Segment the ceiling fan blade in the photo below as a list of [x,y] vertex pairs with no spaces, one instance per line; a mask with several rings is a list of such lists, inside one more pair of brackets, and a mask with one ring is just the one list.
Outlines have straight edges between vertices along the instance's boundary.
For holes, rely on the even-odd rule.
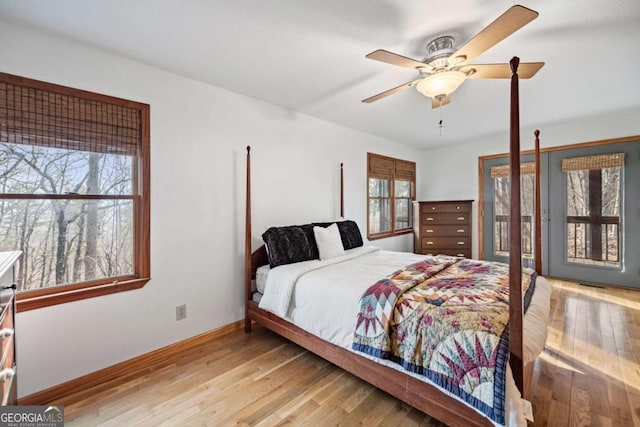
[[381,49],[380,49],[366,55],[366,58],[375,60],[398,66],[412,69],[416,69],[423,68],[427,71],[434,69],[427,64],[413,59]]
[[493,46],[518,30],[530,22],[538,16],[538,12],[519,5],[514,5],[470,40],[456,52],[450,56],[449,63],[451,66],[460,65],[471,62],[475,58]]
[[416,80],[409,82],[391,89],[378,94],[361,101],[364,103],[371,103],[385,97],[413,86],[423,79],[416,79]]
[[436,98],[432,98],[432,108],[435,109],[445,105],[449,104],[451,100],[450,95],[446,95],[442,100],[442,101],[437,100]]
[[[465,73],[471,73],[466,77],[469,79],[509,79],[511,76],[511,70],[509,64],[473,64],[466,66],[460,67],[459,70]],[[533,63],[520,63],[518,67],[518,75],[520,79],[527,79],[532,77],[544,66],[544,62],[535,62]]]

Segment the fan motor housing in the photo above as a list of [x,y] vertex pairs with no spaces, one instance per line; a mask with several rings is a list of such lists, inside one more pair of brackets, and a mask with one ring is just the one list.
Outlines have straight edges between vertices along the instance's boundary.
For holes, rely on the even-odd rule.
[[455,39],[451,36],[441,36],[429,42],[426,47],[427,53],[427,57],[422,61],[436,68],[447,67],[447,60],[455,51],[454,47]]

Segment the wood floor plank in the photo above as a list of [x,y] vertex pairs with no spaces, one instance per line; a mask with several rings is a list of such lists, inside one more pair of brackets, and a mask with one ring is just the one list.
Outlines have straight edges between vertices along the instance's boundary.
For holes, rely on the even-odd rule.
[[[191,349],[173,358],[87,390],[82,390],[64,399],[66,426],[213,426],[225,425],[256,426],[338,425],[343,426],[418,426],[442,424],[314,355],[261,327],[255,327],[251,334],[236,331]],[[535,422],[529,426],[579,426],[584,425],[614,427],[640,426],[640,292],[613,288],[600,289],[580,286],[570,282],[552,280],[553,287],[547,345],[535,364],[532,397]]]
[[569,422],[570,418],[570,405],[556,400],[552,400],[550,407],[550,411],[547,426],[552,427],[559,427],[570,426]]
[[640,392],[630,392],[628,393],[630,408],[631,406],[631,414],[634,426],[640,426]]
[[363,400],[358,406],[354,408],[346,418],[340,422],[340,426],[348,427],[355,426],[377,426],[384,417],[393,409],[397,402],[390,396],[386,393],[375,388],[374,391],[370,394],[368,399]]
[[311,414],[315,412],[320,406],[313,400],[307,400],[304,404],[297,408],[296,412],[290,414],[286,417],[280,422],[274,424],[276,427],[298,425]]

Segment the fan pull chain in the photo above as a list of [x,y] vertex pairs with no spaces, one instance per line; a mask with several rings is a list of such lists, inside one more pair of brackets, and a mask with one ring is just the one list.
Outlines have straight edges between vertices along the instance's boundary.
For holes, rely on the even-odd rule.
[[440,104],[439,108],[440,114],[440,119],[438,124],[439,128],[439,136],[442,136],[442,129],[446,126],[443,121],[442,114],[442,101],[444,97],[442,95],[438,95],[437,98]]

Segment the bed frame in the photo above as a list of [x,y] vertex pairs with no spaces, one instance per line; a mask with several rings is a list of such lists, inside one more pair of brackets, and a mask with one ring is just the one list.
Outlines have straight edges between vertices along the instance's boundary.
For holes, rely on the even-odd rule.
[[[290,340],[395,397],[449,425],[456,426],[491,426],[491,422],[470,407],[447,395],[437,388],[420,380],[395,369],[380,364],[323,340],[279,317],[259,308],[252,298],[251,282],[259,266],[268,264],[267,254],[264,245],[252,253],[251,242],[251,202],[250,147],[247,147],[246,191],[245,264],[245,332],[250,333],[254,321]],[[522,257],[510,257],[509,266],[510,298],[509,344],[510,364],[516,384],[522,395],[528,398],[534,362],[523,365],[523,312],[521,283],[522,275]],[[518,76],[517,71],[519,59],[515,56],[510,62],[511,72],[510,157],[511,200],[510,225],[510,253],[521,253],[520,170],[519,110]],[[539,131],[536,131],[536,207],[539,208]],[[343,174],[343,165],[341,164],[340,176],[341,210],[340,215],[344,217]],[[536,208],[536,242],[539,242],[539,212]],[[539,255],[536,251],[536,270],[538,270]]]

